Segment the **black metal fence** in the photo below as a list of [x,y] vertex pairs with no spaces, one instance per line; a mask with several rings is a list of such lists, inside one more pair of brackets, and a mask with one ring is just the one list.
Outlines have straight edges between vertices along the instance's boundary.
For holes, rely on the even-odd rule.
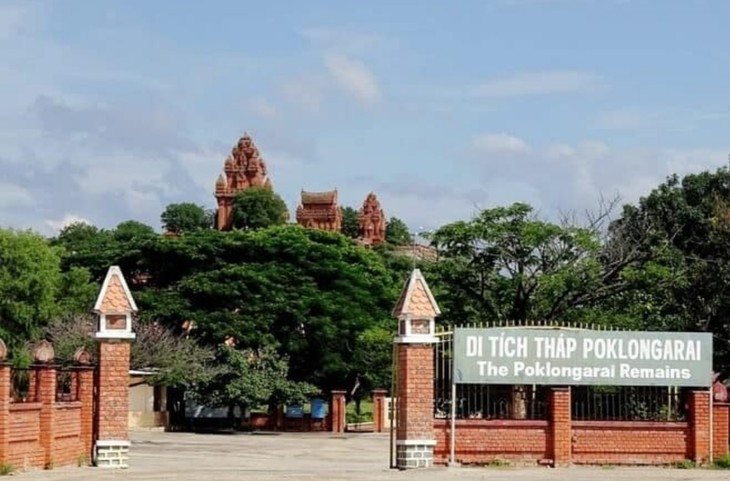
[[[674,387],[652,386],[573,386],[571,390],[572,405],[571,410],[573,420],[620,421],[686,421],[685,390]],[[456,384],[456,419],[474,418],[489,419],[547,419],[549,386],[533,385],[492,385]],[[437,333],[439,341],[435,346],[434,367],[434,418],[451,418],[453,356],[453,331],[449,328]],[[490,327],[501,327],[493,323]],[[585,329],[591,326],[577,326]],[[481,327],[473,325],[467,327]]]

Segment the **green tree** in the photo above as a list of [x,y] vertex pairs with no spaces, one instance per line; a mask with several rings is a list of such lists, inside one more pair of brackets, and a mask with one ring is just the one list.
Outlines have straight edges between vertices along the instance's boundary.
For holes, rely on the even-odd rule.
[[394,245],[406,245],[411,243],[411,234],[405,222],[395,217],[391,217],[386,224],[386,241]]
[[351,207],[347,206],[342,208],[342,225],[341,230],[342,234],[350,238],[355,239],[359,238],[360,234],[359,217],[358,211]]
[[441,260],[431,267],[445,321],[462,322],[469,320],[528,322],[559,319],[568,320],[627,288],[621,277],[622,269],[627,263],[608,257],[604,259],[600,234],[597,229],[551,223],[535,218],[531,207],[524,204],[513,204],[513,206],[482,210],[472,221],[460,221],[443,226],[433,234],[432,243],[439,251]]
[[221,345],[218,350],[217,361],[220,369],[209,381],[198,384],[192,392],[194,398],[205,405],[229,408],[229,416],[232,417],[233,407],[239,406],[242,414],[248,408],[285,403],[299,404],[320,391],[309,383],[292,381],[288,379],[289,364],[287,358],[281,356],[271,347],[239,350],[227,345]]
[[0,335],[10,347],[16,347],[25,341],[38,338],[47,322],[58,313],[57,296],[59,292],[60,276],[60,260],[57,249],[50,247],[45,239],[39,235],[28,231],[19,231],[0,229]]
[[118,224],[113,233],[115,239],[122,242],[140,238],[147,238],[155,235],[154,229],[150,226],[138,221],[132,220],[128,220]]
[[730,370],[730,343],[726,334],[730,329],[730,297],[726,287],[730,280],[730,168],[724,167],[712,172],[707,171],[682,177],[672,176],[633,206],[625,206],[622,217],[611,226],[627,233],[622,242],[638,249],[648,261],[642,268],[634,268],[632,302],[612,305],[618,312],[634,317],[640,328],[700,331],[713,332],[721,341],[714,344],[716,370]]
[[263,187],[252,187],[239,192],[233,200],[233,227],[237,229],[246,230],[253,230],[278,225],[285,224],[288,219],[288,214],[286,204],[273,190]]
[[203,207],[193,203],[184,202],[180,203],[169,204],[161,215],[161,221],[164,229],[169,232],[177,233],[190,232],[202,229],[208,229],[212,227],[213,223],[213,216],[211,212],[207,211]]

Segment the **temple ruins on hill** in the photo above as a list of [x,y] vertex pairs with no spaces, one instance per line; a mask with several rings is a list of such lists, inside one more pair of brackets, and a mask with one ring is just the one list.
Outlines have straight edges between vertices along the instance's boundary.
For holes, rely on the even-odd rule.
[[[230,230],[232,226],[233,200],[238,193],[248,188],[255,187],[274,188],[268,175],[267,166],[254,142],[248,134],[244,134],[238,141],[225,161],[223,173],[218,178],[215,188],[215,195],[217,202],[217,209],[214,226],[219,230]],[[304,227],[339,232],[342,228],[342,209],[338,204],[338,193],[336,189],[331,191],[319,192],[301,191],[300,203],[296,211],[296,222]],[[377,196],[371,192],[366,198],[359,212],[359,241],[365,245],[372,246],[385,242],[385,226],[386,218]]]

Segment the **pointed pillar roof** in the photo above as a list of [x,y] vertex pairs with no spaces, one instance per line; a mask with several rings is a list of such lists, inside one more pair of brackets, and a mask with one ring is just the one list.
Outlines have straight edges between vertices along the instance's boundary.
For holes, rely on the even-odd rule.
[[441,312],[429,287],[424,277],[419,269],[414,269],[405,284],[399,300],[392,313],[394,317],[401,318],[405,317],[434,318],[442,313]]
[[112,266],[109,269],[93,309],[96,314],[129,314],[139,311],[126,282],[121,270],[118,266]]

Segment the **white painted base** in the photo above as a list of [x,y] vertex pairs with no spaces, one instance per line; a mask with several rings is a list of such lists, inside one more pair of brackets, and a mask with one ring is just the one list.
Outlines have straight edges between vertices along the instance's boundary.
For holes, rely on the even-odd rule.
[[95,453],[95,463],[97,467],[115,469],[124,469],[128,468],[130,442],[127,440],[98,440],[95,444],[94,455]]

